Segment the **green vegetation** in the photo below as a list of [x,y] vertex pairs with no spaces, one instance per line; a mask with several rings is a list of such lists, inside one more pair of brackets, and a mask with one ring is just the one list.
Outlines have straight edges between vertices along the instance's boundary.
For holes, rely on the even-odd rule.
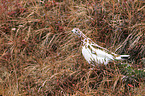
[[[145,14],[145,10],[144,0],[43,0],[1,0],[0,7],[0,77],[0,95],[7,96],[16,96],[20,95],[25,96],[25,95],[36,96],[66,95],[91,96],[117,96],[115,95],[124,96],[131,95],[138,96],[143,96],[145,93],[145,70],[144,72],[145,64],[145,24],[144,20]],[[78,37],[71,33],[71,30],[76,27],[79,28],[89,37],[101,46],[108,48],[110,50],[119,54],[128,54],[132,57],[127,61],[117,61],[110,63],[106,66],[95,66],[94,68],[86,62],[81,53],[81,42]]]

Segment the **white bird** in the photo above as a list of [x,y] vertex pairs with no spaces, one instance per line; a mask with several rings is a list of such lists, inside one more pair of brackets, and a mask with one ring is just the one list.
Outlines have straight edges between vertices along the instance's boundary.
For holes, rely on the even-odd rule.
[[95,64],[102,64],[107,65],[110,61],[119,60],[123,60],[128,59],[130,55],[119,55],[112,52],[107,49],[102,47],[95,43],[89,38],[85,35],[84,35],[82,31],[79,30],[79,28],[74,28],[72,31],[72,32],[80,37],[81,37],[82,45],[82,53],[87,62],[90,64],[93,62],[95,62]]

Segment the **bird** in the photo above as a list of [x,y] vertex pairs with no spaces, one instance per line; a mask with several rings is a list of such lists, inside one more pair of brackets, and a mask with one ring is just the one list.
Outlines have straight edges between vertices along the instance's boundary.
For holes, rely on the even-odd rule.
[[71,32],[77,35],[77,36],[81,38],[82,46],[82,54],[88,63],[91,64],[94,62],[95,62],[95,65],[102,64],[106,65],[110,62],[117,60],[125,60],[129,58],[131,56],[129,55],[120,55],[112,52],[105,48],[100,46],[94,42],[94,41],[89,38],[81,31],[80,30],[79,28],[74,28]]

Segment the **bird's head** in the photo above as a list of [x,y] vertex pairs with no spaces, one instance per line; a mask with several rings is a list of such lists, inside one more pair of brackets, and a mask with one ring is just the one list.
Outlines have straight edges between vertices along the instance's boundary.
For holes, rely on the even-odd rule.
[[75,28],[70,32],[72,32],[80,37],[81,37],[82,33],[79,29],[80,28]]

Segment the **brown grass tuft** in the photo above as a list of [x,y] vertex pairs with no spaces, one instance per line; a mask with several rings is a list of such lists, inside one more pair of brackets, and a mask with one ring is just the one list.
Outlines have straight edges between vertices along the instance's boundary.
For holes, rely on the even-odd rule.
[[[145,75],[139,72],[140,75],[134,80],[130,79],[124,82],[122,79],[125,74],[127,74],[122,72],[128,72],[127,76],[130,76],[135,72],[125,67],[119,67],[120,62],[115,62],[111,63],[107,66],[97,66],[92,69],[92,66],[87,63],[81,54],[81,44],[80,39],[70,32],[74,27],[80,28],[85,34],[94,40],[94,41],[110,50],[119,54],[127,54],[131,55],[131,57],[127,64],[130,64],[134,70],[144,70],[145,45],[144,40],[145,25],[144,20],[145,15],[144,10],[143,0],[102,0],[104,1],[98,0],[99,1],[91,0],[29,0],[2,0],[0,6],[0,38],[0,95],[8,96],[27,95],[75,95],[109,95],[113,96],[120,95],[144,95],[145,93],[144,86],[145,88],[144,77]],[[137,76],[135,74],[132,76]]]

